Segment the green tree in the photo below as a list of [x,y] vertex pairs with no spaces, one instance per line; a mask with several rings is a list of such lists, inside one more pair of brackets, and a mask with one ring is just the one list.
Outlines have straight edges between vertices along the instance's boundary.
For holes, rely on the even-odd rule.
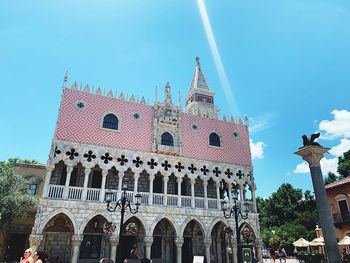
[[332,183],[339,180],[341,178],[332,172],[328,172],[328,175],[325,177],[324,182],[325,185]]
[[337,170],[340,175],[344,177],[343,178],[350,176],[350,150],[346,152],[344,152],[343,157],[339,157],[338,160],[338,166]]
[[26,215],[35,211],[37,207],[38,201],[38,197],[31,195],[29,190],[29,186],[32,182],[28,179],[25,179],[24,177],[17,173],[14,163],[19,162],[19,158],[13,158],[6,162],[0,162],[0,230],[7,226],[12,222],[13,218],[17,216]]

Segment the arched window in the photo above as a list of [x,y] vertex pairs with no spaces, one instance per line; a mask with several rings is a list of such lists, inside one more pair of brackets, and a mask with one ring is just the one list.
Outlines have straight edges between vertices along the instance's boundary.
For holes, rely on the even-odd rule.
[[209,137],[209,145],[214,146],[220,147],[221,146],[220,141],[220,137],[214,132],[210,134]]
[[161,145],[172,146],[174,146],[173,139],[172,135],[170,133],[166,132],[162,134],[161,139]]
[[118,118],[113,114],[108,114],[104,117],[103,122],[103,123],[102,127],[105,128],[109,129],[118,130]]

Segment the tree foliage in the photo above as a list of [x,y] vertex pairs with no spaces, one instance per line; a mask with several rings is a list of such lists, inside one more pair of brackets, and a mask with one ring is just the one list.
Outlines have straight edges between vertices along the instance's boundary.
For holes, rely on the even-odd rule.
[[346,152],[344,152],[343,157],[339,157],[338,160],[338,166],[337,170],[340,175],[344,178],[350,176],[350,150]]
[[315,238],[315,227],[318,222],[318,216],[315,199],[309,190],[303,193],[301,189],[295,189],[291,184],[282,184],[277,191],[273,193],[270,197],[265,199],[257,198],[258,211],[261,216],[260,224],[261,228],[262,236],[265,245],[276,248],[282,246],[290,250],[292,249],[292,243],[301,237],[311,240],[311,239]]
[[23,215],[27,215],[29,213],[33,213],[36,209],[38,201],[38,197],[31,195],[29,189],[29,185],[32,183],[30,179],[26,179],[16,171],[14,164],[21,161],[25,161],[18,158],[12,158],[7,162],[0,162],[0,219],[0,229],[11,223],[14,217]]

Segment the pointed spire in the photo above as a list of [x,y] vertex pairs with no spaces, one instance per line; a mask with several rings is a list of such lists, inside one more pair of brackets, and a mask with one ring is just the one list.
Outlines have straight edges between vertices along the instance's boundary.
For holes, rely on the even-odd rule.
[[110,89],[108,93],[107,92],[107,97],[113,98],[113,93],[111,89]]
[[143,95],[140,101],[140,104],[146,104],[146,102],[144,97]]
[[100,95],[102,95],[102,92],[100,87],[99,86],[97,90],[96,90],[95,94]]
[[239,116],[238,123],[238,124],[242,124],[241,116],[240,118]]
[[155,93],[154,104],[158,103],[157,102],[157,86],[155,86]]
[[90,89],[88,84],[87,84],[84,89],[83,92],[85,92],[90,93]]
[[208,92],[213,95],[214,95],[209,86],[207,82],[201,69],[201,66],[199,61],[199,57],[196,57],[196,66],[194,74],[192,80],[190,88],[188,95],[189,96],[196,91],[198,92]]
[[62,88],[67,88],[68,76],[68,71],[66,71],[63,82]]
[[78,88],[77,89],[78,86],[75,80],[71,87],[71,89],[77,90]]
[[129,100],[129,101],[134,102],[135,102],[135,98],[133,94],[132,94]]
[[244,120],[246,125],[248,125],[249,124],[247,114],[245,114]]
[[222,120],[225,121],[226,121],[226,117],[223,113]]
[[164,91],[165,96],[164,94],[165,102],[166,102],[170,104],[172,104],[172,97],[170,91],[170,82],[168,81],[165,86],[164,88],[165,92]]
[[231,116],[230,121],[234,123],[234,119],[232,115]]
[[119,96],[119,99],[124,100],[124,95],[122,91]]

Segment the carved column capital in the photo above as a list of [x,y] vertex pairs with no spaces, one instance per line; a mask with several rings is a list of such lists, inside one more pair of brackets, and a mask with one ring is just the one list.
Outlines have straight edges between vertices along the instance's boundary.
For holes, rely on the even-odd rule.
[[163,180],[164,183],[168,183],[169,179],[169,177],[168,176],[164,176],[163,179]]
[[155,178],[155,174],[154,176],[153,174],[149,176],[149,181],[152,182],[153,182]]
[[80,246],[80,245],[83,240],[83,235],[73,235],[72,238],[72,245],[75,246]]
[[184,243],[184,238],[176,238],[174,239],[176,247],[182,247],[182,246]]
[[73,169],[73,166],[67,166],[66,170],[67,172],[68,173],[72,173]]
[[183,180],[181,177],[178,177],[176,180],[178,184],[181,184]]
[[85,167],[85,171],[84,169],[85,176],[88,176],[90,174],[91,170],[91,168]]
[[119,242],[119,237],[117,236],[110,236],[110,242],[112,246],[117,246]]
[[262,245],[262,239],[257,238],[256,240],[255,238],[255,242],[254,242],[257,247],[258,245],[258,247]]
[[107,176],[108,174],[108,170],[102,170],[102,173],[101,173],[103,177]]
[[[42,241],[44,236],[43,235],[39,235],[31,234],[29,237],[30,248],[31,247],[36,246],[36,247],[40,246],[40,245]],[[35,252],[34,250],[33,252]]]
[[191,178],[190,181],[191,181],[191,185],[194,185],[196,181],[194,178]]
[[144,237],[144,240],[145,246],[151,246],[153,243],[153,237]]
[[320,161],[324,156],[322,155],[330,149],[331,148],[326,148],[318,146],[308,146],[300,149],[294,154],[301,156],[303,160],[307,161],[309,165],[309,167],[320,166]]
[[206,238],[205,237],[203,241],[204,243],[205,248],[206,247],[210,247],[212,243],[212,239],[207,237]]

